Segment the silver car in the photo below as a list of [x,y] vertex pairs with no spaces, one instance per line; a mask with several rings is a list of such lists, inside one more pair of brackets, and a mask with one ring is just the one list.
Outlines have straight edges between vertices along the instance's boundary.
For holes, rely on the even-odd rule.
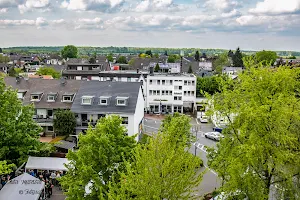
[[221,138],[224,138],[224,135],[220,134],[222,133],[216,132],[208,132],[204,134],[206,139],[207,138],[217,141],[220,141]]

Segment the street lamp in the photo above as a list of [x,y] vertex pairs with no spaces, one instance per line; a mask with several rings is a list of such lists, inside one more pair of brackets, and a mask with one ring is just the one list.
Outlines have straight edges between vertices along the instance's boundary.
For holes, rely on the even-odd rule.
[[[193,126],[192,127],[192,131],[195,132],[196,139],[197,141],[198,133],[200,130],[200,126],[196,125],[195,125]],[[196,157],[197,153],[197,147],[195,143],[194,147],[195,145],[195,150],[194,154]]]

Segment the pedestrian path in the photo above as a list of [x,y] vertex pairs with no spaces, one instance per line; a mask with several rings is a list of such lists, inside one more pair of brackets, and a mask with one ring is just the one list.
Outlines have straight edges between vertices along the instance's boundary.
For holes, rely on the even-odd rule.
[[53,188],[53,192],[50,198],[47,199],[52,200],[65,200],[66,198],[67,197],[63,194],[62,190],[61,190],[57,187],[56,186]]
[[198,142],[196,142],[192,144],[198,148],[196,149],[198,149],[206,153],[207,153],[207,149],[206,149],[205,145],[202,144]]

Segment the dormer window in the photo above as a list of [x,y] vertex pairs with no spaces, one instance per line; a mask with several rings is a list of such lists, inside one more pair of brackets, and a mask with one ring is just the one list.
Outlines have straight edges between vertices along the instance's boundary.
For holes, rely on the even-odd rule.
[[91,105],[93,100],[93,96],[82,96],[82,100],[81,104],[84,105]]
[[55,102],[57,97],[57,93],[49,93],[47,96],[47,102]]
[[111,97],[112,96],[101,96],[99,97],[100,101],[99,99],[99,105],[105,105],[103,106],[109,105]]
[[129,97],[117,97],[116,100],[116,105],[119,106],[127,106],[128,105],[128,101]]
[[31,93],[31,101],[39,102],[41,99],[43,95],[43,93],[42,92],[39,92],[35,93]]
[[27,90],[18,90],[18,91],[17,95],[18,99],[24,99],[24,98],[26,91]]
[[75,94],[73,93],[66,93],[62,95],[62,102],[69,103],[73,102],[73,101]]

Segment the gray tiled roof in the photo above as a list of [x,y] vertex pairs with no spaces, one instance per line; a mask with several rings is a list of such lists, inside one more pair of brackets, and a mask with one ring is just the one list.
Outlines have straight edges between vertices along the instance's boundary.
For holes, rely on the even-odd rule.
[[[110,82],[88,81],[82,82],[71,109],[75,113],[98,114],[114,113],[118,114],[123,113],[133,114],[135,111],[138,97],[141,85],[139,82]],[[116,100],[115,100],[117,96],[122,97],[129,97],[128,106],[116,106],[115,104]],[[100,96],[111,96],[109,105],[105,106],[98,105]],[[82,96],[94,96],[92,105],[81,105],[82,100]],[[144,106],[143,104],[139,106]]]
[[60,141],[54,144],[54,146],[60,148],[66,149],[70,150],[68,149],[73,149],[76,145],[75,143],[63,140],[60,140]]
[[[34,102],[35,107],[38,108],[51,108],[55,109],[59,108],[64,109],[70,109],[71,107],[71,103],[67,103],[61,102],[62,98],[62,95],[66,93],[73,93],[71,94],[77,93],[80,86],[81,81],[75,80],[67,80],[65,85],[62,85],[60,80],[54,79],[49,80],[45,79],[33,79],[25,80],[22,78],[20,79],[20,83],[16,83],[16,78],[12,77],[6,77],[5,80],[6,85],[19,90],[26,91],[23,101],[25,105],[31,104],[31,94],[41,92],[43,93],[43,95],[40,102]],[[58,96],[55,102],[47,102],[47,94],[49,94],[50,93],[58,93]]]

